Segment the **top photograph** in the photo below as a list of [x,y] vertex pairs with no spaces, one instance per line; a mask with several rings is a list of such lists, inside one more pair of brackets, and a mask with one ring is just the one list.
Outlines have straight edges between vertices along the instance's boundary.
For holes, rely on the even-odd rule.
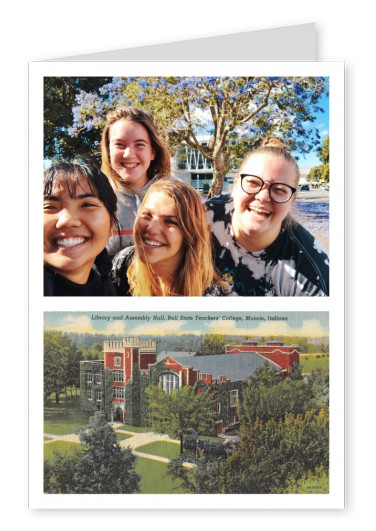
[[329,199],[330,189],[329,150],[329,77],[231,77],[208,76],[144,77],[48,77],[44,78],[44,140],[43,226],[44,296],[63,296],[181,296],[198,297],[329,296]]

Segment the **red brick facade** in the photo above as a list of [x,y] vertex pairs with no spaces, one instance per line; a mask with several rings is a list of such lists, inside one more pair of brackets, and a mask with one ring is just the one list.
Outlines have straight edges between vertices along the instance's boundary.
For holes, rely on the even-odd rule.
[[299,365],[300,357],[299,345],[285,346],[283,342],[279,341],[267,342],[266,345],[258,345],[258,343],[253,341],[246,341],[238,345],[227,345],[225,348],[226,354],[237,354],[243,352],[255,352],[280,366],[282,370],[290,370],[295,362]]

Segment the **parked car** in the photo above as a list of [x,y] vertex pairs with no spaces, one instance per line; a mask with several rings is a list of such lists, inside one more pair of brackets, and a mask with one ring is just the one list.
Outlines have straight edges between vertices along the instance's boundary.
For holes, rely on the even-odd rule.
[[300,191],[309,191],[309,185],[306,184],[301,186]]

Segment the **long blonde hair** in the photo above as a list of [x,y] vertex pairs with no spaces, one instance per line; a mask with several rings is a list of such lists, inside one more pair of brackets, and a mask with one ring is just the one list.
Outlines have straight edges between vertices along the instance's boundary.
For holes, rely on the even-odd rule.
[[[135,256],[128,270],[127,275],[131,295],[136,296],[170,295],[189,296],[202,296],[205,290],[212,284],[214,280],[218,281],[220,277],[214,272],[210,233],[205,217],[205,208],[199,194],[192,186],[180,181],[163,180],[158,181],[149,188],[137,215],[134,226]],[[137,248],[143,244],[140,236],[139,221],[143,206],[153,192],[162,192],[172,198],[174,202],[178,224],[183,235],[185,250],[181,265],[170,286],[161,287],[150,264],[142,262]]]
[[101,170],[109,179],[115,191],[117,191],[119,186],[120,180],[118,175],[111,165],[110,159],[109,134],[112,125],[118,121],[123,119],[128,121],[137,123],[143,126],[149,134],[151,145],[155,152],[155,158],[150,163],[147,173],[148,180],[154,179],[168,179],[170,176],[171,166],[169,149],[159,134],[157,128],[150,115],[140,109],[128,106],[116,109],[107,114],[105,126],[102,133],[101,146],[101,151],[102,163]]

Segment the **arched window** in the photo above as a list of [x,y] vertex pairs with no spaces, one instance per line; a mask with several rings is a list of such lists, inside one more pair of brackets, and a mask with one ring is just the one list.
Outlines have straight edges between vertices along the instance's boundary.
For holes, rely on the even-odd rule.
[[169,372],[171,373],[162,373],[159,378],[159,385],[167,394],[171,393],[174,389],[179,389],[179,378],[177,374],[173,373]]

